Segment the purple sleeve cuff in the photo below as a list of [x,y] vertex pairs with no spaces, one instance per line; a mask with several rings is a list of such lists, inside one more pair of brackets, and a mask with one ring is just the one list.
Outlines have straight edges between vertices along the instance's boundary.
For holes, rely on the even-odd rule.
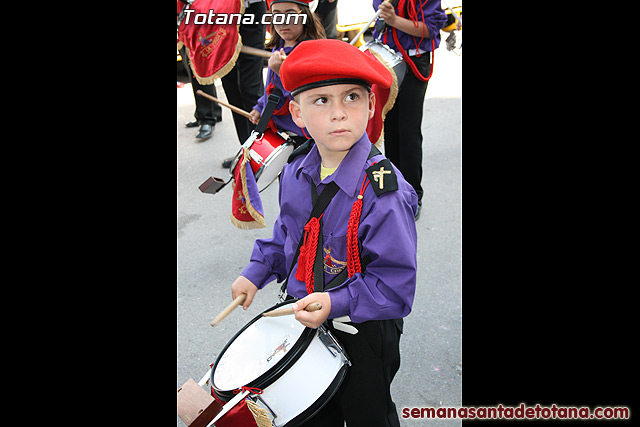
[[244,269],[241,273],[241,275],[251,281],[258,289],[262,289],[264,286],[275,278],[271,272],[270,267],[265,265],[258,262],[250,262]]
[[331,301],[331,311],[329,317],[332,319],[350,314],[350,294],[347,286],[343,286],[336,289],[330,290],[328,291]]

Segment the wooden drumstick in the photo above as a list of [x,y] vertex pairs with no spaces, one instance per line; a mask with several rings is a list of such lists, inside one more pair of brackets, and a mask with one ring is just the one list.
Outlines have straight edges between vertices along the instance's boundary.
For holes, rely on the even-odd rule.
[[248,295],[243,293],[233,300],[233,302],[226,307],[211,323],[211,327],[215,326],[227,316],[237,307],[242,304]]
[[[268,52],[264,50],[248,46],[243,45],[241,49],[241,53],[243,53],[266,58],[270,58],[272,54],[272,52]],[[286,55],[281,55],[281,59],[284,60],[286,57]]]
[[365,33],[365,32],[371,25],[380,15],[382,11],[382,10],[379,9],[370,20],[368,23],[363,26],[359,32],[350,42],[351,45],[355,45],[355,44],[360,36]]
[[[373,23],[375,21],[378,19],[382,11],[381,9],[378,9],[374,15],[370,20],[365,26],[363,26],[359,32],[350,42],[351,45],[355,45],[361,35],[365,33],[365,32]],[[389,2],[392,0],[384,0],[384,2]]]
[[[294,314],[294,310],[292,306],[287,308],[277,309],[262,314],[263,317],[276,317],[286,315]],[[314,303],[311,303],[306,306],[304,310],[309,312],[313,312],[322,309],[322,304],[318,302]]]
[[443,1],[445,7],[449,9],[454,17],[459,21],[460,25],[462,25],[462,20],[460,16],[455,12],[453,10],[447,3],[447,1]]
[[226,103],[208,94],[203,92],[202,90],[198,89],[196,93],[213,101],[220,104],[245,117],[251,120],[252,118],[251,114],[235,106]]

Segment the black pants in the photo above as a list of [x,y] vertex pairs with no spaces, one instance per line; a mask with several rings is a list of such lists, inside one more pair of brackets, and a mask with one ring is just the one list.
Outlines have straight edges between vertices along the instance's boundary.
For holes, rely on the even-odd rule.
[[[422,201],[423,191],[421,186],[422,174],[422,147],[423,137],[421,131],[424,99],[428,82],[418,80],[407,63],[405,75],[393,108],[387,113],[384,124],[384,136],[385,154],[400,171],[415,190],[418,196],[418,200]],[[424,77],[429,76],[430,52],[426,52],[418,58],[412,57],[417,68]]]
[[359,324],[352,324],[360,331],[355,335],[337,331],[332,326],[328,327],[345,348],[352,364],[348,369],[345,380],[334,396],[319,413],[303,425],[307,427],[343,427],[345,420],[347,427],[399,427],[399,420],[396,407],[390,395],[390,385],[400,366],[399,342],[403,324],[402,318],[395,320],[370,321]]
[[[236,106],[246,111],[250,112],[264,92],[263,67],[263,57],[240,53],[237,59],[236,64],[221,80],[229,104]],[[245,14],[254,14],[256,24],[251,25],[245,24],[240,25],[239,32],[244,45],[264,50],[265,26],[260,23],[263,15],[266,11],[266,2],[257,2],[249,5],[245,10]],[[244,143],[248,138],[251,132],[255,127],[248,119],[236,113],[232,114],[240,145]]]
[[220,105],[202,96],[196,94],[197,90],[201,90],[206,93],[217,98],[217,92],[214,84],[206,85],[201,85],[193,75],[191,68],[189,64],[189,59],[186,53],[186,49],[184,46],[180,49],[180,53],[183,59],[183,63],[190,79],[194,96],[196,107],[194,114],[195,119],[199,122],[200,125],[207,124],[213,125],[222,119],[222,111]]

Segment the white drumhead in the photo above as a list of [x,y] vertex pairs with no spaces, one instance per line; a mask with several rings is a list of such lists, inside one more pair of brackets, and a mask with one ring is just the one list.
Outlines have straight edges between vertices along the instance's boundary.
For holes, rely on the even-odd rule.
[[259,191],[261,191],[268,187],[278,176],[282,170],[294,148],[293,144],[289,143],[284,143],[273,151],[265,161],[265,165],[260,168],[260,175],[257,181]]
[[[214,366],[213,381],[216,388],[220,390],[235,390],[253,381],[268,371],[290,351],[300,337],[305,328],[300,322],[296,321],[292,314],[279,317],[262,317],[249,326],[227,347],[216,366]],[[289,307],[288,304],[281,307]]]

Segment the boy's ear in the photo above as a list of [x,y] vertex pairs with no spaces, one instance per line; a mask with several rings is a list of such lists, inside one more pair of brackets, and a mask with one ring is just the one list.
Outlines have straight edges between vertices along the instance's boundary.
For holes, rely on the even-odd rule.
[[302,129],[302,128],[306,127],[303,118],[302,118],[300,106],[297,102],[292,100],[289,104],[289,109],[293,120],[296,125]]
[[369,121],[372,117],[373,118],[375,111],[375,105],[376,103],[375,94],[374,92],[370,92],[369,95],[369,110],[368,117]]

